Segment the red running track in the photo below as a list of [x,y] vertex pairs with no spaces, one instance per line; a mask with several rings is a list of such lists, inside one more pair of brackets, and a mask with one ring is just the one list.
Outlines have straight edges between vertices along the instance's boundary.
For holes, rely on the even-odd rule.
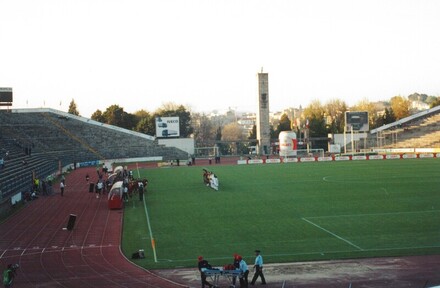
[[[119,210],[108,210],[107,205],[107,197],[96,198],[95,193],[88,193],[88,184],[85,179],[87,172],[91,177],[90,181],[97,181],[96,168],[83,168],[78,169],[67,175],[64,196],[60,196],[58,184],[54,186],[55,195],[49,196],[41,196],[4,222],[0,224],[0,264],[3,271],[7,264],[18,263],[20,266],[14,282],[14,287],[142,287],[153,287],[170,288],[187,286],[162,278],[150,271],[141,268],[129,262],[120,251],[123,212]],[[62,230],[66,226],[70,214],[78,215],[73,231]]]

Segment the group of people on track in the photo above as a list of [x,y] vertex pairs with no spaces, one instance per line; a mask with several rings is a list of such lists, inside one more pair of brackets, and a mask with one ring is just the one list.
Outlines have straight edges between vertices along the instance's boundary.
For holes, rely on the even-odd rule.
[[[240,254],[234,254],[233,264],[224,265],[223,270],[236,270],[240,271],[239,281],[241,288],[247,288],[249,284],[248,281],[249,270],[246,262]],[[255,254],[256,256],[254,264],[254,274],[250,284],[254,285],[259,277],[261,280],[261,284],[265,285],[266,281],[263,272],[263,260],[260,250],[255,250]],[[208,270],[219,270],[219,268],[213,268],[206,259],[203,258],[203,256],[198,256],[198,269],[201,274],[201,280],[202,288],[209,287],[214,287],[214,285],[207,280],[207,276],[205,272]],[[237,277],[232,277],[232,286],[235,287]]]
[[[94,191],[96,194],[96,198],[99,198],[101,194],[105,194],[109,192],[114,182],[119,181],[123,181],[123,193],[122,197],[124,202],[128,202],[129,197],[131,198],[134,193],[138,193],[140,201],[143,201],[143,196],[148,184],[148,180],[146,178],[142,179],[134,179],[132,170],[128,170],[126,166],[122,169],[111,175],[108,174],[108,170],[104,165],[101,170],[97,167],[97,173],[98,179],[92,186],[94,185]],[[87,183],[91,180],[89,174],[86,174],[86,181]],[[92,193],[92,190],[88,191]]]

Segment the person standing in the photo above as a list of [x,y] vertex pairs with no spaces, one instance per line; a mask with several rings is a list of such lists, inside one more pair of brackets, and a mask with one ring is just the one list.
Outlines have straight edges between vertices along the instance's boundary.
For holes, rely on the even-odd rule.
[[125,185],[123,185],[123,200],[124,202],[128,202],[129,201],[128,196],[128,183]]
[[249,272],[247,263],[243,260],[241,256],[238,256],[239,264],[239,270],[241,270],[242,275],[240,278],[240,288],[247,288],[248,286],[248,276]]
[[205,273],[203,272],[207,269],[211,269],[212,267],[208,262],[207,260],[204,260],[202,256],[199,256],[198,259],[198,270],[200,271],[201,275],[201,280],[202,288],[204,288],[206,284],[209,287],[213,287],[213,285],[207,281],[207,277]]
[[96,198],[99,198],[102,193],[104,185],[103,180],[100,179],[100,181],[99,179],[96,185]]
[[60,188],[61,196],[63,196],[65,187],[64,181],[61,181],[60,184]]
[[139,201],[143,201],[144,187],[142,182],[140,181],[139,180],[138,185]]
[[47,184],[45,180],[43,180],[41,181],[42,191],[43,195],[47,196],[48,194],[47,188]]
[[[240,262],[239,257],[241,257],[241,256],[235,253],[236,254],[233,254],[234,259],[233,262],[234,269],[240,269]],[[235,288],[236,281],[236,278],[238,277],[234,276],[232,278],[232,284]]]
[[49,195],[53,195],[53,184],[51,179],[48,179],[47,184],[48,193]]
[[260,277],[263,285],[267,284],[266,283],[265,278],[263,274],[263,259],[260,253],[262,252],[259,250],[255,250],[256,257],[254,266],[255,272],[253,278],[251,282],[251,285],[254,285],[259,276]]

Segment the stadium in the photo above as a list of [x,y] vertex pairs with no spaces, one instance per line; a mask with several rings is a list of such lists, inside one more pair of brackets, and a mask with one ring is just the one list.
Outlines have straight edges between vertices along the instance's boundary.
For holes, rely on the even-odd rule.
[[[382,147],[354,154],[310,154],[294,157],[248,158],[236,155],[222,157],[221,163],[212,162],[210,158],[200,157],[188,166],[188,153],[178,148],[160,145],[155,138],[52,109],[18,109],[0,112],[2,153],[9,152],[0,176],[2,213],[0,259],[1,265],[19,263],[15,287],[200,287],[200,274],[197,269],[197,257],[203,255],[216,268],[232,263],[234,253],[240,253],[252,269],[255,249],[261,249],[265,262],[266,287],[432,287],[440,284],[439,199],[440,111],[434,108],[371,132],[371,138],[363,144],[382,142]],[[127,167],[137,179],[148,178],[148,186],[143,201],[135,191],[121,209],[109,209],[107,194],[95,199],[95,191],[90,191],[90,184],[96,181],[103,165],[112,171],[119,165]],[[47,196],[40,193],[37,199],[25,201],[24,191],[28,191],[35,178],[49,180],[52,184]],[[202,169],[212,170],[219,178],[219,190],[215,191],[203,184]],[[133,252],[145,251],[145,258],[131,260]],[[219,277],[219,287],[230,285],[228,277]],[[61,198],[59,182],[63,180],[66,186]],[[177,158],[181,165],[174,165]]]

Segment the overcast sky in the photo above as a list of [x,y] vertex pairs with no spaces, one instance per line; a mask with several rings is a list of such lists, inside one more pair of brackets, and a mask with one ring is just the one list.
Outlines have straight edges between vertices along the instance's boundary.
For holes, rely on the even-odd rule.
[[0,0],[0,87],[13,87],[15,108],[49,107],[65,111],[73,98],[81,115],[87,117],[98,109],[103,110],[115,103],[130,113],[143,109],[152,112],[168,101],[185,105],[197,112],[231,109],[257,111],[257,74],[262,69],[269,74],[269,90],[270,110],[274,112],[289,107],[307,106],[312,100],[319,99],[323,104],[332,99],[341,99],[352,105],[365,98],[371,101],[387,100],[396,95],[407,96],[416,92],[440,97],[440,1],[432,0],[349,0],[343,1],[312,0],[125,0]]

